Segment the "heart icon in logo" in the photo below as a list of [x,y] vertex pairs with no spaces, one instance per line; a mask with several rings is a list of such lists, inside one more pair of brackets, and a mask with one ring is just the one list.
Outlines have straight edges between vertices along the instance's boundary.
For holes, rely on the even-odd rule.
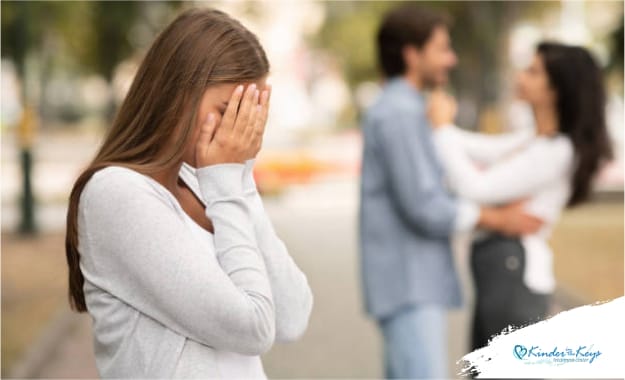
[[522,345],[515,345],[514,350],[514,355],[517,359],[522,360],[526,356],[528,351],[526,347]]

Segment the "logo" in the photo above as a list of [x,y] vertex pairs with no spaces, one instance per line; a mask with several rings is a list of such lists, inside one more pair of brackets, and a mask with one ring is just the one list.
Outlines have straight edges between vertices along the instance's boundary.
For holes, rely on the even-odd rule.
[[575,347],[568,347],[560,348],[557,346],[546,348],[539,346],[527,346],[518,344],[513,347],[513,355],[517,360],[521,360],[526,364],[535,364],[542,363],[556,365],[560,365],[573,362],[580,363],[584,363],[592,364],[603,352],[594,349],[594,345],[587,346],[583,345]]
[[526,355],[528,351],[526,347],[522,345],[515,345],[514,350],[514,354],[517,359],[522,360]]

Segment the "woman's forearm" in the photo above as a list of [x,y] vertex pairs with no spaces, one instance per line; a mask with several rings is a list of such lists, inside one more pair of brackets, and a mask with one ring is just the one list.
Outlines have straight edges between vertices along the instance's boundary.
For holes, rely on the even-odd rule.
[[458,142],[460,148],[473,160],[482,164],[491,164],[502,159],[520,148],[526,144],[535,136],[535,132],[530,129],[524,129],[516,131],[496,134],[488,134],[470,131],[460,128],[452,124],[439,127],[448,129],[448,132],[454,135]]
[[276,313],[276,340],[284,342],[295,340],[303,334],[308,324],[313,302],[313,296],[306,276],[300,269],[290,255],[286,246],[276,233],[272,223],[265,211],[261,196],[258,192],[253,177],[253,170],[254,160],[249,160],[246,165],[243,182],[245,198],[250,208],[258,245],[265,262],[273,293]]

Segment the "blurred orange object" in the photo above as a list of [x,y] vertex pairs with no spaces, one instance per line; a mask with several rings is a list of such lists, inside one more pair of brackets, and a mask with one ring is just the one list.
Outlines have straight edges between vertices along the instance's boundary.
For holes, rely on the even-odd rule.
[[278,193],[284,189],[288,185],[308,183],[319,176],[340,171],[342,166],[339,164],[316,159],[309,154],[300,152],[282,152],[280,153],[272,153],[265,155],[258,160],[255,166],[254,173],[254,177],[260,192],[264,194],[273,194]]

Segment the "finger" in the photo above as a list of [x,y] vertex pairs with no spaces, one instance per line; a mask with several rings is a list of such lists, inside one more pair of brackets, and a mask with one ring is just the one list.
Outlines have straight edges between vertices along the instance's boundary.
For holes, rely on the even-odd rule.
[[254,102],[249,113],[248,124],[249,124],[245,131],[245,135],[247,139],[252,139],[256,131],[255,131],[259,117],[259,109],[260,105],[258,103],[259,95],[257,90],[254,98]]
[[265,100],[265,104],[268,109],[270,102],[273,88],[271,84],[267,84],[265,88],[267,92],[267,94]]
[[271,92],[271,88],[264,90],[262,94],[260,99],[259,110],[256,127],[260,130],[259,133],[263,134],[268,116],[269,103]]
[[237,111],[243,94],[243,85],[238,85],[233,92],[225,112],[222,118],[221,127],[224,127],[228,129],[233,129],[237,115]]
[[257,84],[253,83],[248,86],[244,96],[242,100],[240,108],[238,113],[236,119],[234,130],[239,133],[245,134],[249,123],[250,117],[250,112],[254,105],[254,99],[258,97],[256,97],[257,92],[256,85]]
[[256,128],[258,119],[260,115],[259,108],[260,107],[259,102],[260,95],[259,90],[256,90],[252,106],[250,110],[248,121],[248,126],[246,130],[246,138],[253,140],[256,132],[255,130]]
[[265,90],[264,94],[265,93],[264,97],[261,97],[262,115],[263,130],[265,127],[268,116],[268,114],[272,92],[272,86],[269,84],[267,84]]
[[213,137],[216,127],[216,120],[215,116],[210,112],[208,116],[206,122],[202,125],[197,143],[197,147],[201,149],[205,149],[210,143]]

